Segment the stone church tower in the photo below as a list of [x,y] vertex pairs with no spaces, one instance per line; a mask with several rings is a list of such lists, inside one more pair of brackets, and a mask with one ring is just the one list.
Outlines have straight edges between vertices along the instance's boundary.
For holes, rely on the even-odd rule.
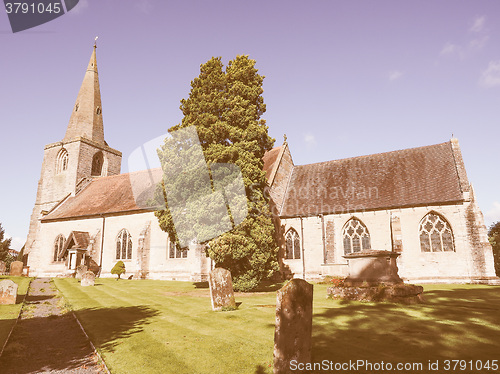
[[92,179],[100,177],[120,174],[122,153],[109,147],[104,138],[101,97],[96,59],[96,45],[94,45],[93,51],[67,127],[66,133],[62,141],[46,145],[44,149],[44,155],[35,204],[31,217],[29,231],[24,254],[28,253],[28,264],[35,267],[40,260],[38,256],[40,241],[40,220],[68,197],[73,196],[84,188]]

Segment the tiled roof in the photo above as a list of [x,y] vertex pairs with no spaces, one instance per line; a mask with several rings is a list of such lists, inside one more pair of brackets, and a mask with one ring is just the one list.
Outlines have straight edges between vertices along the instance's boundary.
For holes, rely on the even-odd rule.
[[[457,202],[463,200],[462,191],[468,189],[468,183],[459,152],[452,149],[451,142],[442,144],[299,166],[294,167],[280,216],[284,217],[381,209]],[[162,176],[161,168],[95,179],[75,196],[70,196],[41,220],[46,221],[136,212],[151,210],[148,202],[154,195],[155,188]],[[266,175],[269,180],[282,147],[276,147],[266,153],[263,158]],[[461,174],[461,187],[458,169]]]
[[463,200],[463,192],[468,186],[461,187],[457,170],[460,166],[455,161],[456,157],[450,141],[441,144],[358,157],[344,159],[294,167],[280,216],[285,217],[370,210],[457,202]]
[[161,168],[106,177],[101,177],[94,180],[78,194],[70,197],[41,220],[45,221],[80,217],[97,216],[104,214],[122,213],[145,210],[148,206],[148,200],[153,198],[157,182],[161,181],[162,173]]
[[[96,178],[90,183],[79,193],[75,196],[71,196],[60,204],[57,208],[42,219],[42,221],[46,221],[113,214],[137,212],[146,209],[150,210],[148,201],[153,198],[156,185],[162,179],[162,169],[155,169],[117,175],[113,176]],[[264,169],[268,178],[281,148],[281,147],[277,147],[266,153],[264,157]]]
[[88,232],[76,231],[72,231],[69,236],[64,245],[63,250],[65,251],[72,248],[85,249],[89,246],[90,240],[90,236]]
[[269,179],[272,173],[274,165],[279,155],[282,148],[282,146],[278,146],[280,147],[276,147],[265,153],[263,158],[264,164],[263,168],[266,174],[266,178],[269,182]]

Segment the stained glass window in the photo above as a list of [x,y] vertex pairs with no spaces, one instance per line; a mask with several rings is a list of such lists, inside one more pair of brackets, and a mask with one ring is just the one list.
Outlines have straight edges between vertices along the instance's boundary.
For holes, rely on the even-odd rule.
[[286,243],[286,249],[285,258],[288,259],[300,259],[301,257],[301,253],[300,238],[297,232],[292,228],[290,229],[289,229],[285,237]]
[[132,242],[130,233],[125,229],[121,230],[117,237],[116,244],[116,259],[131,259],[132,257]]
[[187,258],[187,249],[179,249],[174,240],[169,239],[168,241],[169,257],[170,258]]
[[370,236],[368,231],[365,225],[361,221],[356,218],[353,218],[348,221],[344,227],[343,232],[343,239],[344,253],[347,254],[369,249],[371,248],[370,241]]
[[424,217],[420,223],[419,232],[420,244],[422,252],[448,252],[455,251],[452,229],[450,225],[443,217],[436,213],[431,212]]

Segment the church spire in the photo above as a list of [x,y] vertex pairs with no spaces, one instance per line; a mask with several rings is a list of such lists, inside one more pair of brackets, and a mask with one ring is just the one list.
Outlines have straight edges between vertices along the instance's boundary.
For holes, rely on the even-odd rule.
[[83,137],[102,145],[105,145],[104,137],[101,99],[96,58],[96,44],[94,44],[93,51],[74,107],[71,115],[65,136],[63,140],[64,142],[72,140],[79,137]]

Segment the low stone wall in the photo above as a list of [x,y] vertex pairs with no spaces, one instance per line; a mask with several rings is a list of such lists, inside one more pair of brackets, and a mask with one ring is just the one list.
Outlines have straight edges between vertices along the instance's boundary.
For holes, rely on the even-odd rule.
[[415,285],[406,285],[404,284],[388,285],[381,284],[377,286],[357,287],[331,287],[327,288],[327,297],[335,299],[366,301],[387,301],[405,304],[415,304],[424,302],[423,291],[423,287]]

